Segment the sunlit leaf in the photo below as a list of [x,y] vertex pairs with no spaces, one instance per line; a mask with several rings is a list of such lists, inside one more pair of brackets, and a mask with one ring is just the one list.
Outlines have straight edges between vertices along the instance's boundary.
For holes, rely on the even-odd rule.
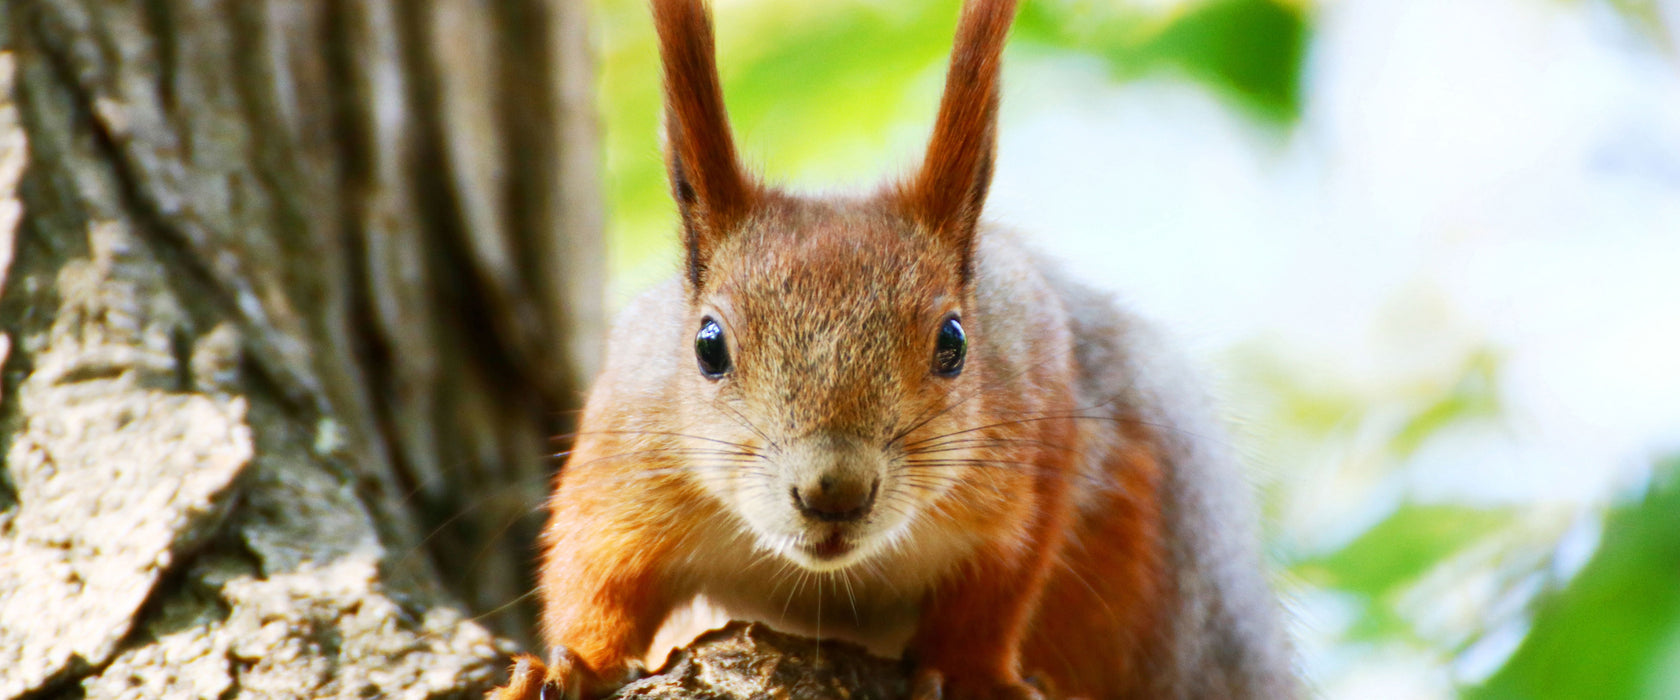
[[1324,557],[1303,562],[1295,570],[1302,577],[1317,584],[1376,597],[1383,596],[1412,581],[1472,543],[1509,525],[1515,516],[1507,509],[1479,509],[1454,505],[1406,504],[1346,546]]
[[1504,667],[1483,685],[1465,697],[1496,699],[1556,698],[1635,699],[1674,698],[1673,690],[1680,685],[1680,667],[1676,667],[1676,644],[1680,637],[1680,477],[1680,461],[1673,461],[1663,471],[1664,477],[1639,502],[1618,508],[1607,518],[1599,551],[1567,587],[1540,604],[1530,634]]
[[1410,417],[1390,441],[1390,448],[1400,457],[1410,456],[1431,437],[1449,427],[1473,420],[1494,417],[1501,413],[1498,378],[1499,362],[1495,353],[1484,350],[1473,353],[1467,360],[1460,376],[1451,389]]
[[1274,0],[1212,0],[1191,4],[1184,11],[1165,17],[1130,12],[1100,3],[1066,2],[1028,3],[1024,9],[1017,36],[1101,56],[1119,78],[1129,78],[1172,67],[1236,100],[1237,104],[1264,118],[1287,124],[1299,116],[1301,104],[1300,70],[1310,30],[1310,20],[1301,4]]

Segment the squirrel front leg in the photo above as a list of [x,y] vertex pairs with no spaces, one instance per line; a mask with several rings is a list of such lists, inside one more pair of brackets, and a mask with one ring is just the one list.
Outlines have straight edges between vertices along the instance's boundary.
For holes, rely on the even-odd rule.
[[1030,515],[1015,521],[1024,531],[1013,544],[1006,538],[993,538],[969,557],[968,565],[957,571],[929,595],[908,651],[917,665],[911,700],[973,700],[998,698],[1039,699],[1043,695],[1022,680],[1020,672],[1020,648],[1055,559],[1055,551],[1061,546],[1068,505],[1059,478],[1041,478],[1036,501],[1026,508]]
[[930,598],[908,650],[916,664],[912,700],[974,700],[1000,698],[1041,698],[1039,693],[1020,679],[1019,648],[1046,576],[1040,570],[1047,561],[1036,553],[1010,567],[990,553],[942,586]]
[[[645,673],[640,661],[675,600],[658,566],[669,546],[670,522],[661,531],[637,505],[637,499],[624,499],[622,489],[597,488],[585,474],[579,474],[556,490],[553,513],[541,539],[544,554],[539,586],[543,604],[541,631],[552,652],[546,665],[528,654],[517,659],[508,686],[487,696],[493,700],[531,700],[554,697],[578,700],[603,697]],[[608,487],[619,479],[604,478],[599,485]]]

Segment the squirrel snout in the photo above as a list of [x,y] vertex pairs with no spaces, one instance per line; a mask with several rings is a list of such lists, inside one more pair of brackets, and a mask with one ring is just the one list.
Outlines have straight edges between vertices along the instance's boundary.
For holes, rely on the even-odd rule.
[[795,505],[804,516],[825,522],[847,522],[861,519],[870,512],[878,490],[879,479],[875,478],[868,481],[836,478],[832,476],[825,476],[800,486],[792,487],[790,493]]

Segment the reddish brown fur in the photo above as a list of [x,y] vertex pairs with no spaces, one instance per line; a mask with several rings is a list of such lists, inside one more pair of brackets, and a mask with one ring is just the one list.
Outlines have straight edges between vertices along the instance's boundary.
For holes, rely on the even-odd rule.
[[728,124],[715,57],[713,33],[709,14],[701,2],[652,2],[655,25],[660,42],[665,84],[671,183],[683,217],[691,280],[697,282],[712,248],[755,207],[759,188],[740,166]]
[[1161,467],[1152,447],[1154,438],[1137,422],[1127,421],[1122,428],[1132,440],[1127,448],[1112,455],[1103,472],[1120,476],[1120,487],[1103,493],[1095,507],[1108,513],[1108,517],[1078,521],[1070,534],[1023,649],[1025,667],[1049,680],[1058,695],[1077,697],[1155,697],[1170,694],[1150,678],[1169,662],[1164,646],[1171,587],[1164,573],[1167,563],[1159,545],[1164,540],[1160,518]]
[[[1288,694],[1287,670],[1256,646],[1273,642],[1262,587],[1203,561],[1226,526],[1185,483],[1215,486],[1200,453],[1170,439],[1174,418],[1142,392],[1123,316],[979,224],[993,156],[1000,56],[1014,0],[971,0],[960,19],[948,83],[922,170],[907,182],[863,199],[806,199],[756,185],[738,166],[719,90],[709,20],[701,0],[653,0],[665,64],[672,189],[683,215],[689,274],[640,298],[616,323],[606,366],[588,401],[576,447],[556,483],[542,543],[542,636],[557,652],[549,667],[524,658],[498,700],[534,699],[539,677],[571,698],[601,696],[631,678],[671,610],[700,595],[733,613],[909,655],[919,664],[918,689],[954,698],[1034,697],[1023,671],[1057,693],[1090,697],[1270,697]],[[873,480],[868,516],[835,523],[801,510],[800,489],[832,479]],[[695,364],[694,334],[707,320],[721,327],[732,362],[725,376],[704,377]],[[971,341],[962,372],[936,373],[932,359],[939,327],[957,317]],[[1221,630],[1238,617],[1264,633]]]
[[[1009,533],[974,551],[961,577],[954,577],[930,598],[910,649],[919,663],[945,674],[945,693],[955,698],[988,697],[1005,688],[1015,693],[1022,668],[1022,640],[1034,615],[1063,616],[1064,610],[1044,610],[1040,598],[1070,520],[1067,506],[1068,460],[1058,459],[1052,450],[1039,449],[1033,454],[1037,477],[1029,484],[1012,485],[1015,494],[1033,493],[1035,508],[1005,514],[1001,527],[994,513],[962,507],[965,502],[983,500],[979,494],[954,495],[953,499],[970,519],[961,526],[976,531],[1003,530]],[[1045,431],[1014,431],[1006,439],[1042,440],[1050,444],[1066,444],[1074,438],[1070,421],[1046,421]],[[1026,546],[1008,546],[1013,539]]]
[[991,161],[994,149],[1002,49],[1014,15],[1015,0],[966,3],[959,21],[947,78],[934,129],[922,166],[915,180],[903,186],[903,195],[913,215],[932,231],[945,236],[970,236],[977,223],[990,179]]

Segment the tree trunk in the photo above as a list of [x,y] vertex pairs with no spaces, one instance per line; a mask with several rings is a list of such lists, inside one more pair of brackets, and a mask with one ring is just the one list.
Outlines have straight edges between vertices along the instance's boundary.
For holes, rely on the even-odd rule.
[[491,684],[513,646],[529,642],[531,544],[555,449],[596,362],[602,265],[595,129],[582,2],[566,0],[3,0],[0,17],[0,309],[0,455],[0,697],[473,697]]

